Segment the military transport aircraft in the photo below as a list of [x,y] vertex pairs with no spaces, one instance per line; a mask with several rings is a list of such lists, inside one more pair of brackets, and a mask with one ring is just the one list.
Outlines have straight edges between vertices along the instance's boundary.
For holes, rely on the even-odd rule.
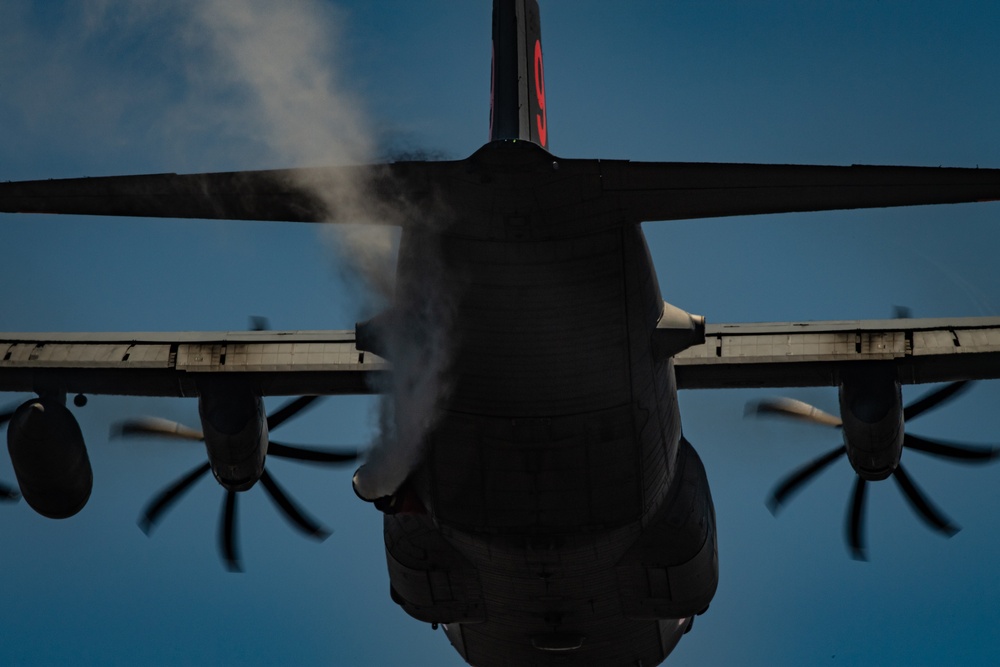
[[[34,508],[55,516],[74,514],[90,491],[82,458],[64,488],[49,490],[51,463],[40,473],[21,446],[50,419],[67,419],[61,400],[101,393],[199,396],[213,471],[230,489],[228,499],[261,476],[262,448],[246,479],[233,479],[220,463],[228,440],[210,435],[249,411],[263,419],[258,396],[370,392],[367,377],[393,371],[389,394],[396,401],[400,440],[424,424],[406,422],[408,402],[426,397],[427,366],[449,380],[433,398],[442,415],[428,427],[426,449],[410,474],[382,498],[360,476],[357,491],[385,511],[393,599],[416,618],[445,625],[453,643],[473,664],[524,664],[569,655],[582,664],[657,663],[715,592],[714,522],[705,482],[669,411],[640,456],[650,415],[674,405],[669,358],[675,357],[679,387],[840,386],[846,417],[868,415],[874,405],[904,417],[895,380],[909,383],[995,377],[991,320],[850,322],[710,327],[656,299],[636,223],[640,221],[791,210],[992,199],[998,195],[996,171],[889,168],[823,168],[633,163],[559,159],[546,152],[549,125],[534,3],[497,3],[494,19],[494,107],[491,142],[466,161],[430,163],[402,162],[375,170],[369,199],[346,198],[352,214],[403,216],[400,280],[395,308],[350,332],[182,334],[9,334],[0,380],[6,390],[37,392],[11,419],[8,430],[21,493]],[[97,179],[8,184],[0,192],[3,210],[195,217],[254,217],[299,220],[338,214],[323,193],[343,186],[343,168],[304,172],[324,180],[316,192],[281,174]],[[72,426],[59,426],[57,442],[78,456],[84,450]],[[649,460],[672,462],[677,447],[677,474],[665,463],[660,477],[643,486]],[[432,365],[438,334],[454,344],[446,366]],[[857,456],[859,429],[843,428],[854,466],[873,465]],[[860,520],[848,520],[852,551],[862,556]],[[230,528],[223,528],[224,555],[230,566],[238,562]],[[893,469],[903,437],[899,432],[888,468],[865,472],[876,478]],[[641,294],[656,310],[633,322]],[[411,355],[419,359],[414,376],[398,372]],[[664,518],[686,501],[695,505],[673,521]],[[661,636],[647,646],[637,639],[652,628]],[[388,196],[389,210],[366,208]],[[451,325],[429,335],[426,322]],[[942,522],[936,511],[923,509],[922,516]],[[273,457],[282,450],[259,438]],[[150,423],[125,422],[135,432]],[[442,279],[423,282],[436,269]]]

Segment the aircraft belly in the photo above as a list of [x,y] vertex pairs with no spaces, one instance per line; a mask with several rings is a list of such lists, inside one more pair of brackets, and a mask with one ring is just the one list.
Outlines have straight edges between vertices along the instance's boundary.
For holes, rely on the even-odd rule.
[[449,624],[446,629],[450,640],[469,663],[481,667],[566,664],[587,665],[656,665],[666,657],[685,627],[687,619],[636,619],[623,616],[620,584],[616,565],[622,554],[639,537],[635,526],[583,540],[539,539],[506,545],[449,535],[450,540],[477,565],[485,609],[483,621]]
[[496,535],[462,531],[440,526],[429,515],[390,515],[385,518],[386,545],[393,599],[410,615],[426,622],[443,624],[450,641],[468,662],[479,667],[565,664],[564,659],[576,665],[656,665],[667,656],[690,625],[693,616],[704,611],[714,595],[719,580],[714,512],[703,465],[692,447],[682,439],[678,455],[676,480],[663,504],[646,525],[638,522],[603,532]]
[[645,242],[639,227],[628,226],[580,238],[535,242],[490,241],[445,237],[441,247],[444,259],[461,280],[451,329],[454,346],[448,383],[436,424],[425,437],[426,462],[415,480],[438,522],[467,530],[508,533],[605,530],[641,520],[658,507],[668,487],[680,432],[673,367],[670,360],[656,359],[651,351],[651,334],[662,311],[662,302]]

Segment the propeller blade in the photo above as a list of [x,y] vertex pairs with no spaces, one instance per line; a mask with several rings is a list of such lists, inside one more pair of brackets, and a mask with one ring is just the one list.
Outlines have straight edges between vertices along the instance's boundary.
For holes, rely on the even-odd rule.
[[4,424],[10,420],[16,411],[18,406],[17,405],[13,405],[6,408],[5,407],[1,413],[0,411],[0,425]]
[[846,530],[846,537],[851,550],[851,556],[856,560],[866,561],[867,557],[864,542],[864,521],[865,517],[864,510],[866,481],[858,475],[854,486]]
[[271,329],[269,319],[264,316],[250,316],[249,321],[249,326],[251,331],[267,331]]
[[302,396],[287,403],[274,413],[268,416],[267,421],[268,430],[273,431],[285,421],[313,403],[320,396]]
[[960,528],[954,524],[935,507],[926,495],[913,481],[905,471],[901,464],[893,471],[893,476],[913,509],[931,528],[949,537],[959,532]]
[[320,541],[324,540],[332,533],[308,516],[298,507],[265,469],[260,478],[268,495],[282,512],[284,517],[300,530],[306,534]]
[[772,415],[788,417],[812,423],[835,427],[840,427],[842,423],[841,419],[804,402],[789,398],[776,398],[747,403],[744,416],[752,415]]
[[122,437],[132,435],[162,437],[193,441],[200,441],[204,439],[203,433],[174,421],[155,417],[145,417],[136,419],[119,422],[112,426],[111,437]]
[[183,477],[165,489],[158,495],[152,499],[144,511],[138,523],[143,532],[148,535],[163,513],[185,492],[201,477],[210,470],[210,463],[206,462],[195,468]]
[[840,446],[794,471],[776,486],[767,504],[772,514],[776,514],[787,497],[795,493],[803,485],[838,458],[846,454],[846,446]]
[[237,491],[227,490],[220,524],[219,545],[228,570],[232,572],[243,572],[240,562],[236,545],[236,513]]
[[[0,502],[15,501],[19,500],[20,496],[19,491],[10,486],[0,483]],[[17,406],[12,406],[4,409],[0,414],[0,425],[8,422],[16,411]]]
[[904,437],[903,446],[912,449],[942,458],[971,463],[984,463],[997,459],[1000,455],[1000,449],[989,447],[978,447],[943,441],[927,439],[906,433]]
[[354,461],[359,457],[359,451],[347,451],[341,452],[326,450],[320,450],[296,446],[270,441],[268,445],[267,455],[288,459],[315,463],[336,464]]
[[932,392],[920,399],[904,408],[904,421],[907,422],[930,409],[937,407],[941,403],[948,401],[956,397],[963,391],[970,387],[969,381],[965,380],[951,383],[942,388]]
[[20,499],[20,493],[13,487],[0,483],[0,502],[12,502]]

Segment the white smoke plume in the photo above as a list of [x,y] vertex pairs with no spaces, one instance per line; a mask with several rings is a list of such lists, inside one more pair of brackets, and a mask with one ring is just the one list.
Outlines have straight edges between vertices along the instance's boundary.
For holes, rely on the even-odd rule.
[[[361,101],[343,86],[336,65],[345,16],[330,4],[311,0],[202,0],[184,4],[184,45],[199,58],[187,75],[201,91],[229,90],[241,101],[238,109],[225,110],[230,134],[238,131],[270,155],[276,167],[366,164],[374,161],[376,142]],[[449,360],[447,334],[454,305],[442,277],[440,257],[421,257],[419,276],[413,276],[405,290],[406,309],[392,313],[396,326],[384,336],[384,344],[393,368],[391,386],[377,388],[386,393],[379,412],[380,429],[358,483],[364,497],[375,498],[394,493],[418,463],[425,434],[433,423],[436,407],[445,390],[444,375]],[[401,222],[404,212],[372,205],[372,193],[366,192],[363,183],[346,176],[321,185],[302,183],[341,217],[357,221],[354,225],[326,225],[330,242],[338,251],[339,258],[367,289],[368,297],[382,308],[395,302],[396,230],[391,225]],[[118,4],[101,0],[93,6],[106,17],[122,14]],[[434,243],[426,251],[434,253]]]

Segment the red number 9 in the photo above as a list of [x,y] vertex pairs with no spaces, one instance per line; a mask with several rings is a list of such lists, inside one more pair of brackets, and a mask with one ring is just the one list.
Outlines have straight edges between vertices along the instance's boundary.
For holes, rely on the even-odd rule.
[[542,60],[542,56],[540,40],[536,40],[534,51],[534,74],[536,98],[539,107],[540,113],[536,114],[536,120],[539,140],[541,147],[547,147],[547,123],[544,84],[544,68]]

